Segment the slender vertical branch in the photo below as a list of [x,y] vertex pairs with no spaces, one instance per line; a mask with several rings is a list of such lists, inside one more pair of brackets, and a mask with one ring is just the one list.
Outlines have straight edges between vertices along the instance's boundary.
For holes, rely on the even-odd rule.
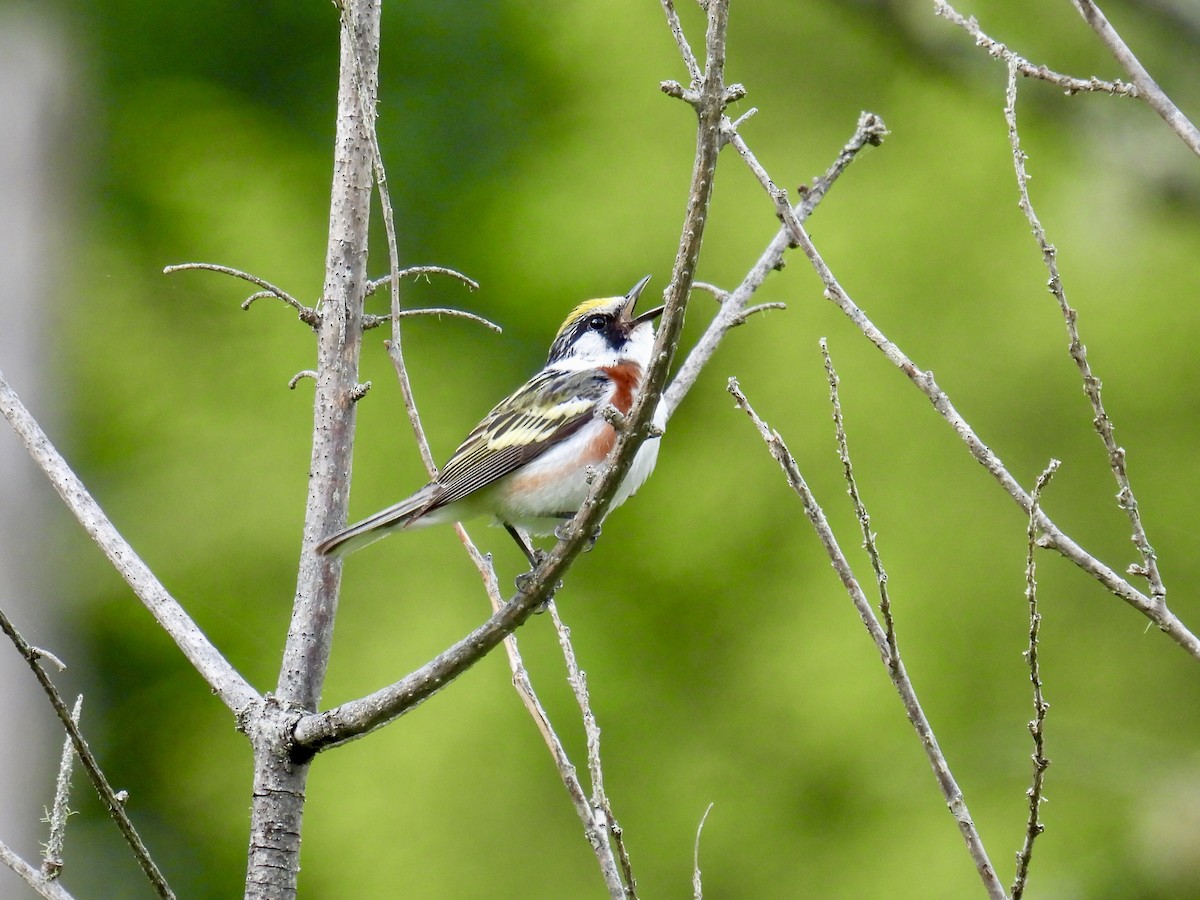
[[250,735],[255,759],[250,845],[246,886],[247,897],[275,900],[295,897],[309,755],[292,746],[292,731],[301,711],[317,709],[330,655],[342,565],[339,560],[314,554],[315,543],[345,524],[347,515],[363,322],[363,299],[366,291],[372,169],[369,111],[374,109],[377,88],[380,0],[346,0],[342,21],[339,81],[326,269],[318,343],[312,455],[296,594],[276,692],[252,726]]
[[[74,747],[69,734],[64,740],[54,798],[49,817],[49,837],[43,854],[42,873],[49,881],[58,878],[64,865],[63,854],[67,821],[70,814],[68,805],[70,792],[70,784],[74,758]],[[79,694],[69,716],[77,729],[79,727],[83,697]]]
[[[603,823],[599,821],[565,749],[535,691],[519,650],[515,635],[510,634],[503,641],[513,679],[513,685],[543,738],[583,826],[585,835],[597,858],[606,887],[612,900],[621,900],[627,896]],[[490,556],[481,555],[467,537],[460,523],[457,527],[469,555],[479,571],[494,612],[505,606]]]
[[1069,353],[1082,375],[1083,389],[1093,409],[1093,424],[1106,450],[1110,467],[1118,486],[1117,503],[1127,514],[1132,531],[1132,540],[1142,559],[1141,565],[1134,567],[1133,572],[1145,577],[1149,584],[1151,601],[1164,604],[1166,591],[1158,566],[1156,554],[1149,541],[1126,469],[1125,450],[1116,444],[1112,422],[1106,412],[1101,395],[1101,381],[1092,371],[1077,325],[1077,312],[1069,305],[1058,267],[1056,248],[1051,244],[1030,200],[1026,167],[1026,156],[1021,147],[1016,115],[1017,71],[1015,64],[1009,61],[1005,113],[1019,194],[1019,204],[1030,225],[1049,275],[1048,288],[1057,301],[1065,321],[1069,342]]
[[703,896],[701,872],[699,861],[700,842],[703,829],[708,816],[712,810],[714,804],[710,803],[702,816],[697,828],[694,845],[693,860],[693,876],[692,883],[694,900],[702,900]]
[[623,837],[623,832],[616,818],[605,790],[600,745],[601,732],[590,704],[586,675],[579,665],[570,636],[570,630],[561,619],[555,603],[552,599],[546,606],[555,628],[568,673],[568,680],[580,709],[585,732],[588,767],[592,788],[591,809],[599,825],[611,836],[615,845],[625,884],[624,896],[631,900],[637,900],[637,886],[630,858]]
[[914,687],[898,654],[894,668],[887,637],[838,542],[821,507],[805,481],[794,458],[779,434],[771,429],[755,412],[733,378],[730,378],[728,388],[737,406],[747,414],[772,455],[780,465],[789,484],[800,499],[806,516],[809,520],[875,645],[905,708],[906,714],[919,737],[949,810],[954,818],[989,897],[995,900],[1006,897],[967,807],[965,799],[941,750],[931,725],[918,700]]
[[875,575],[879,599],[880,614],[883,618],[889,666],[894,672],[900,661],[888,587],[888,577],[876,544],[876,535],[871,528],[871,519],[859,493],[849,450],[838,389],[840,382],[829,353],[826,339],[822,338],[819,342],[828,380],[837,447],[849,493],[863,536],[863,545],[867,552]]
[[1036,481],[1031,494],[1031,511],[1027,525],[1026,594],[1030,623],[1026,656],[1033,693],[1034,718],[1028,724],[1034,747],[1032,756],[1033,770],[1032,783],[1026,794],[1029,800],[1029,813],[1023,845],[1017,856],[1017,869],[1011,892],[1013,900],[1020,900],[1024,893],[1035,839],[1045,830],[1040,819],[1040,806],[1043,801],[1043,787],[1045,772],[1050,764],[1044,750],[1044,724],[1049,705],[1044,699],[1038,654],[1041,617],[1038,608],[1035,555],[1038,529],[1036,512],[1040,505],[1042,492],[1061,464],[1058,460],[1052,460]]

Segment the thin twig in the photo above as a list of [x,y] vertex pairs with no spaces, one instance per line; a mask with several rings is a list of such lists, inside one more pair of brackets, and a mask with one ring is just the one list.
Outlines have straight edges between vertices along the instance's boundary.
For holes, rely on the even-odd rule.
[[976,44],[994,58],[1003,60],[1016,67],[1020,75],[1055,84],[1060,87],[1068,94],[1095,92],[1138,98],[1141,94],[1136,86],[1119,80],[1106,81],[1093,76],[1087,79],[1081,79],[1056,72],[1043,65],[1035,65],[1003,44],[984,33],[974,17],[964,17],[948,3],[936,0],[934,14],[944,18],[963,29],[974,38]]
[[[730,329],[742,323],[750,312],[746,306],[770,273],[781,268],[790,243],[787,227],[782,227],[736,289],[722,297],[720,309],[683,362],[663,396],[663,406],[668,418],[674,413],[711,359]],[[859,116],[854,133],[824,174],[814,180],[813,184],[802,189],[799,202],[791,209],[797,220],[803,222],[808,218],[840,176],[865,146],[879,146],[888,132],[883,120],[873,113],[863,112]]]
[[714,805],[711,801],[703,814],[698,825],[694,844],[693,865],[693,876],[692,883],[694,900],[702,900],[703,896],[700,864],[699,863],[699,855],[701,835],[708,816]]
[[821,338],[819,343],[830,389],[830,400],[838,451],[848,489],[863,536],[863,545],[868,554],[875,577],[879,596],[879,609],[883,620],[889,656],[888,663],[890,668],[894,670],[900,661],[888,588],[888,577],[876,544],[876,535],[871,528],[871,519],[858,490],[848,446],[839,394],[839,379],[832,362],[826,339]]
[[1026,793],[1029,800],[1029,813],[1023,845],[1017,856],[1017,870],[1011,891],[1013,900],[1021,900],[1026,885],[1034,841],[1045,830],[1039,815],[1040,806],[1044,799],[1043,788],[1045,772],[1051,763],[1044,752],[1044,723],[1049,704],[1044,700],[1038,653],[1041,616],[1038,607],[1036,573],[1037,522],[1036,511],[1040,505],[1042,492],[1062,463],[1054,458],[1038,478],[1031,493],[1032,504],[1027,528],[1026,597],[1029,607],[1029,641],[1026,656],[1033,692],[1034,719],[1028,723],[1034,747],[1032,757],[1033,769],[1032,784]]
[[[47,880],[57,879],[60,875],[64,864],[63,851],[67,821],[70,814],[68,806],[71,776],[74,758],[74,748],[69,735],[64,738],[64,742],[56,784],[54,800],[49,817],[49,837],[43,854],[42,873]],[[83,697],[81,693],[77,698],[70,715],[71,721],[79,728]]]
[[432,660],[400,680],[369,695],[322,712],[301,716],[293,729],[294,753],[317,752],[357,738],[399,717],[434,695],[503,640],[551,596],[564,573],[589,543],[632,464],[636,452],[648,434],[682,330],[683,318],[707,222],[720,139],[719,122],[727,99],[723,85],[727,0],[708,0],[709,25],[706,40],[706,71],[697,137],[697,147],[685,218],[652,359],[640,392],[615,443],[606,466],[592,484],[591,492],[559,541],[523,584],[523,589],[487,621]]
[[[425,468],[430,478],[437,478],[438,471],[422,423],[403,355],[400,324],[401,315],[400,298],[401,273],[396,229],[386,174],[376,128],[375,98],[363,89],[362,67],[355,44],[355,70],[359,83],[358,95],[361,127],[372,156],[371,161],[383,214],[388,248],[390,273],[388,280],[390,286],[392,327],[391,339],[385,344],[397,376],[406,412]],[[343,28],[351,28],[350,13],[343,7]]]
[[239,717],[260,701],[257,692],[217,650],[124,539],[52,443],[0,372],[0,412],[8,421],[74,516],[106,555],[112,565],[225,705]]
[[[790,208],[784,219],[784,226],[759,261],[782,258],[787,238],[793,239],[803,251],[824,285],[824,293],[850,320],[928,399],[966,445],[972,455],[1001,485],[1028,516],[1031,501],[1025,490],[958,412],[929,371],[922,370],[866,316],[840,284],[811,240],[800,219],[797,208]],[[1148,597],[1110,567],[1089,553],[1060,529],[1039,509],[1039,526],[1043,535],[1040,545],[1054,549],[1086,572],[1109,591],[1144,614],[1195,659],[1200,660],[1200,640],[1166,605],[1161,597]],[[718,319],[735,306],[738,293],[749,284],[756,283],[753,273],[722,307]],[[758,284],[767,272],[761,270],[757,277]],[[681,373],[691,361],[690,356]]]
[[186,263],[167,266],[163,269],[164,275],[189,270],[207,270],[229,275],[251,283],[263,289],[247,298],[241,305],[242,309],[248,310],[255,300],[267,297],[273,297],[280,300],[297,311],[299,318],[311,327],[317,328],[321,316],[318,310],[306,306],[287,292],[272,283],[246,272],[232,267],[209,263]]
[[789,484],[800,498],[804,511],[877,648],[891,680],[902,700],[908,718],[916,731],[932,767],[940,789],[954,818],[989,897],[1005,898],[1006,894],[996,875],[963,797],[916,695],[915,689],[898,654],[894,666],[886,634],[837,541],[823,511],[805,481],[794,458],[780,435],[759,418],[738,386],[736,379],[730,378],[728,388],[738,408],[746,413],[784,472]]
[[668,23],[685,65],[688,75],[694,86],[698,86],[702,76],[698,62],[684,34],[673,0],[662,0],[662,4]]
[[1010,61],[1006,98],[1005,113],[1020,199],[1019,205],[1030,225],[1049,275],[1048,288],[1057,301],[1065,322],[1069,341],[1069,352],[1082,377],[1083,388],[1093,410],[1093,424],[1106,450],[1110,467],[1118,486],[1117,503],[1127,514],[1132,531],[1131,539],[1142,559],[1141,565],[1131,567],[1129,571],[1147,578],[1152,603],[1165,603],[1166,589],[1159,570],[1156,554],[1149,541],[1126,469],[1125,452],[1115,441],[1112,424],[1105,410],[1101,396],[1101,380],[1092,372],[1085,347],[1078,332],[1076,311],[1068,303],[1056,259],[1056,249],[1049,241],[1030,200],[1025,162],[1027,158],[1021,147],[1016,116],[1016,70]]
[[[450,268],[436,265],[420,265],[406,268],[398,271],[398,277],[402,279],[408,277],[425,276],[428,282],[428,276],[436,274],[445,275],[461,282],[472,292],[479,290],[480,285],[474,280],[462,273]],[[392,281],[392,275],[368,281],[365,292],[365,296],[369,297],[385,286],[390,286]]]
[[97,793],[120,832],[133,852],[138,864],[160,898],[172,900],[175,896],[144,844],[124,808],[124,795],[113,790],[61,696],[40,663],[40,654],[25,641],[4,613],[0,609],[0,627],[30,666],[52,705]]
[[[565,749],[535,691],[519,650],[515,635],[510,634],[503,641],[513,679],[514,687],[546,743],[557,770],[584,828],[585,836],[597,857],[606,886],[613,900],[621,900],[627,896],[603,823],[599,821]],[[493,610],[498,612],[504,605],[497,578],[490,556],[480,554],[459,523],[459,536],[480,573]]]
[[25,861],[4,842],[0,840],[0,863],[6,866],[25,881],[36,893],[47,900],[73,900],[72,896],[57,881],[47,880],[39,870]]
[[[400,318],[429,315],[463,318],[480,324],[497,333],[502,333],[503,329],[497,324],[479,315],[461,310],[444,307],[401,309]],[[363,330],[370,330],[392,321],[393,315],[379,315],[365,314],[363,318]]]
[[1196,155],[1200,156],[1200,129],[1185,116],[1159,86],[1092,0],[1071,0],[1076,8],[1137,86],[1139,94]]
[[585,732],[588,766],[592,790],[591,804],[594,814],[611,836],[616,848],[624,879],[626,896],[630,900],[637,900],[637,885],[629,855],[623,839],[623,832],[616,818],[605,790],[600,745],[601,732],[590,704],[586,674],[579,665],[570,636],[570,630],[564,623],[559,615],[555,602],[551,600],[546,605],[556,631],[568,674],[568,680],[580,709]]

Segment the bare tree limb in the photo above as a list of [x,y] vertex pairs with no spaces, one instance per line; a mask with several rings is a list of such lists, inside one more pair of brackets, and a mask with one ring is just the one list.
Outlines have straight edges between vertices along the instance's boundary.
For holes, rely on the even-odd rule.
[[259,700],[258,694],[213,645],[120,534],[52,443],[0,371],[0,410],[71,512],[104,553],[113,566],[205,681],[235,715],[242,718]]
[[271,297],[278,299],[296,310],[300,319],[314,329],[319,326],[320,314],[318,310],[306,306],[284,290],[254,275],[232,267],[209,263],[186,263],[167,266],[163,270],[164,274],[171,274],[182,271],[193,270],[214,271],[247,281],[263,289],[253,294],[240,305],[246,311],[256,300]]
[[[746,305],[771,272],[782,268],[789,241],[787,228],[781,229],[735,290],[722,296],[720,309],[681,365],[670,385],[664,393],[663,404],[668,417],[673,415],[712,357],[730,329],[742,323],[750,312]],[[840,176],[865,146],[881,144],[888,131],[881,118],[865,111],[860,116],[853,135],[824,174],[801,191],[801,198],[792,210],[799,221],[805,221]]]
[[1095,92],[1138,98],[1142,96],[1136,86],[1122,81],[1105,81],[1093,76],[1087,79],[1081,79],[1056,72],[1043,65],[1035,65],[1000,42],[990,37],[982,31],[975,17],[964,17],[948,3],[939,0],[935,0],[934,9],[935,14],[944,18],[963,29],[975,39],[976,44],[994,58],[1001,59],[1014,66],[1021,75],[1055,84],[1069,94]]
[[304,712],[318,709],[328,666],[342,570],[341,561],[315,554],[316,543],[346,524],[351,479],[362,334],[372,183],[369,112],[374,108],[377,86],[380,10],[379,0],[346,0],[341,20],[338,91],[328,238],[317,345],[317,382],[314,397],[312,444],[303,533],[294,602],[275,694],[268,696],[247,730],[255,756],[246,885],[246,900],[277,900],[296,897],[306,784],[311,755],[292,744],[293,727]]
[[1091,0],[1072,0],[1073,4],[1087,23],[1096,33],[1138,88],[1139,94],[1180,138],[1194,154],[1200,156],[1200,130],[1177,107],[1155,81],[1109,22],[1098,6]]
[[139,866],[160,898],[172,900],[175,896],[149,852],[124,808],[125,794],[114,791],[57,689],[40,663],[42,652],[27,643],[4,613],[0,609],[0,627],[30,666],[64,728],[71,743],[103,804],[135,856]]
[[888,587],[888,577],[876,544],[876,535],[871,528],[871,519],[859,492],[850,455],[838,389],[839,379],[831,359],[826,339],[821,338],[820,347],[830,388],[830,401],[835,428],[837,447],[849,493],[863,537],[863,545],[867,552],[875,576],[879,598],[880,614],[883,618],[884,631],[888,653],[888,666],[895,671],[900,662]]
[[[64,865],[63,853],[67,821],[70,814],[68,804],[69,800],[71,775],[75,753],[70,735],[65,737],[56,784],[54,799],[49,816],[49,837],[43,853],[42,874],[48,881],[59,878]],[[75,727],[79,728],[83,696],[79,694],[69,716]]]
[[1033,692],[1034,719],[1027,724],[1035,747],[1032,754],[1033,770],[1032,783],[1026,794],[1029,800],[1029,813],[1023,845],[1017,856],[1017,868],[1011,892],[1013,900],[1021,900],[1026,886],[1034,841],[1044,830],[1039,813],[1043,797],[1044,776],[1051,761],[1045,756],[1044,741],[1044,723],[1049,704],[1044,700],[1038,655],[1041,616],[1038,607],[1036,575],[1037,521],[1036,511],[1039,507],[1042,493],[1060,465],[1059,460],[1052,460],[1036,481],[1031,494],[1032,505],[1027,530],[1026,585],[1026,597],[1029,608],[1029,641],[1026,656]]
[[[602,876],[611,898],[621,900],[627,896],[603,823],[599,821],[565,749],[535,691],[519,650],[515,635],[510,634],[503,640],[513,678],[513,685],[547,745],[557,770],[584,828],[584,833],[599,862]],[[494,611],[498,611],[504,604],[490,556],[481,555],[459,524],[457,528],[469,555],[479,570]]]
[[703,896],[701,873],[699,858],[700,841],[705,822],[714,805],[710,803],[702,816],[697,828],[693,856],[693,876],[692,883],[694,900],[702,900]]
[[568,680],[580,709],[585,732],[588,766],[592,789],[591,810],[598,823],[613,839],[625,883],[624,896],[631,900],[637,900],[637,885],[629,855],[623,839],[623,832],[616,818],[605,790],[600,745],[601,732],[590,704],[586,674],[579,665],[570,636],[570,630],[560,618],[555,601],[549,600],[547,607],[557,634],[568,673]]
[[738,408],[746,412],[771,453],[783,470],[789,484],[800,498],[804,511],[877,648],[891,680],[902,700],[906,714],[917,733],[932,767],[940,789],[967,845],[968,851],[990,898],[1006,898],[1005,892],[997,877],[962,795],[917,697],[898,652],[893,656],[887,637],[837,541],[821,507],[808,487],[795,460],[780,435],[759,418],[738,386],[736,379],[730,378],[728,388]]
[[[1028,515],[1031,503],[1029,495],[955,408],[935,380],[931,372],[923,371],[875,326],[839,283],[818,251],[793,208],[788,205],[786,213],[782,208],[786,238],[777,236],[768,250],[782,243],[781,254],[789,242],[802,249],[825,286],[824,293],[877,348],[921,390],[967,446],[973,457],[992,475]],[[1086,572],[1112,593],[1143,613],[1194,658],[1200,661],[1200,640],[1166,605],[1163,597],[1147,596],[1111,568],[1089,553],[1058,528],[1043,511],[1038,510],[1039,526],[1043,533],[1041,546],[1052,548]],[[724,305],[718,318],[726,311]]]
[[1093,373],[1077,325],[1077,312],[1068,303],[1057,262],[1057,250],[1050,243],[1030,200],[1025,162],[1027,158],[1021,148],[1016,116],[1017,85],[1015,66],[1010,61],[1006,97],[1005,114],[1020,199],[1019,204],[1029,223],[1049,274],[1048,288],[1058,303],[1065,322],[1069,340],[1069,352],[1082,376],[1083,388],[1093,410],[1093,424],[1106,450],[1110,467],[1118,486],[1117,505],[1126,511],[1132,530],[1132,540],[1142,559],[1141,565],[1131,567],[1129,572],[1146,577],[1149,585],[1151,601],[1159,603],[1165,602],[1166,590],[1158,566],[1156,553],[1150,543],[1140,513],[1139,506],[1127,473],[1124,449],[1117,445],[1113,432],[1113,426],[1104,407],[1101,396],[1101,380]]
[[709,0],[705,74],[699,91],[697,148],[682,235],[666,296],[666,306],[644,384],[610,455],[609,463],[594,481],[590,495],[564,531],[564,536],[530,575],[520,592],[489,620],[412,674],[367,696],[320,713],[300,717],[294,730],[295,752],[316,752],[358,737],[395,719],[430,697],[481,658],[523,622],[552,595],[559,580],[594,535],[649,429],[682,328],[684,308],[690,291],[707,218],[720,139],[719,126],[727,96],[722,82],[727,21],[727,0]]
[[49,880],[35,867],[26,862],[4,842],[0,840],[0,862],[6,866],[25,881],[38,895],[48,900],[73,900],[72,895],[65,890],[57,881]]

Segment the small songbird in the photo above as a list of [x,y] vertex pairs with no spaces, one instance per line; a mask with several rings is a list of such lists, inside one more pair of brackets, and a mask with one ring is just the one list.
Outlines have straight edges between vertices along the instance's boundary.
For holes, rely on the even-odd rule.
[[[407,498],[325,539],[315,548],[318,554],[344,555],[396,531],[488,515],[510,529],[523,528],[535,534],[548,534],[575,514],[589,492],[592,475],[613,449],[617,435],[609,408],[628,415],[641,388],[654,343],[654,319],[662,313],[662,305],[634,317],[634,307],[648,279],[646,275],[625,296],[584,301],[571,312],[553,340],[545,366],[516,391],[496,405],[461,443],[436,479]],[[609,509],[619,506],[644,483],[656,463],[659,441],[656,434],[642,444]],[[654,418],[660,435],[665,422],[661,407]]]

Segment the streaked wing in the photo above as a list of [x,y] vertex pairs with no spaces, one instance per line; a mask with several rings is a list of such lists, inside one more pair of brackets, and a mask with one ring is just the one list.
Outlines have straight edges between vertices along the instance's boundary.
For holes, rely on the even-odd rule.
[[437,499],[437,506],[448,504],[497,481],[534,459],[550,447],[568,438],[593,418],[596,406],[610,389],[608,377],[598,369],[578,371],[548,370],[539,373],[509,397],[497,404],[463,442],[443,469],[438,481],[445,490]]

